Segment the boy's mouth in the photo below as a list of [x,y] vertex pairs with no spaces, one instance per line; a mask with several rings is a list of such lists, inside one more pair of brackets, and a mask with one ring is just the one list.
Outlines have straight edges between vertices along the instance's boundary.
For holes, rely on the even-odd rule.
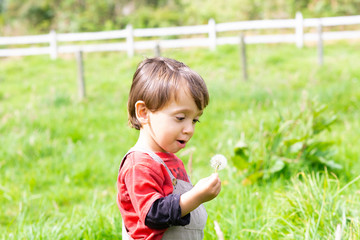
[[181,148],[185,148],[187,141],[183,140],[177,140],[178,144],[179,142],[179,147]]

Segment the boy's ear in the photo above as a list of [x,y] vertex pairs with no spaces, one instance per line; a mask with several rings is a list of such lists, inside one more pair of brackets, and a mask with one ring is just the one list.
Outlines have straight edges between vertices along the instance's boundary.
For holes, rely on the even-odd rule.
[[149,115],[148,113],[149,111],[146,106],[144,101],[140,100],[135,103],[135,110],[136,116],[139,122],[143,125],[148,123],[148,119]]

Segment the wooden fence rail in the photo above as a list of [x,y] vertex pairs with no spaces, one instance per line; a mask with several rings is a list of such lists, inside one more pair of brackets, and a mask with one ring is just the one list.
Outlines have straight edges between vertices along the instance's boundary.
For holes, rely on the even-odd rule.
[[[305,41],[318,41],[318,33],[304,33],[304,28],[318,28],[319,24],[323,27],[351,25],[356,25],[360,24],[360,15],[339,17],[315,18],[304,19],[301,13],[297,13],[295,19],[273,20],[261,20],[223,23],[217,23],[211,18],[207,25],[190,26],[159,28],[135,29],[129,24],[126,29],[121,30],[97,32],[75,33],[57,33],[52,30],[49,34],[29,36],[0,37],[0,57],[34,55],[49,54],[52,59],[56,59],[59,53],[75,53],[79,51],[86,52],[115,51],[125,51],[130,57],[134,55],[135,50],[163,48],[204,47],[208,47],[212,50],[216,49],[216,45],[231,44],[239,44],[239,38],[237,32],[234,37],[217,37],[217,33],[265,29],[294,29],[293,33],[287,34],[265,35],[252,35],[244,36],[244,43],[248,44],[271,43],[295,43],[297,47],[302,48]],[[352,31],[335,31],[323,32],[321,40],[360,39],[360,30]],[[104,43],[83,43],[88,41],[109,40],[118,39],[120,42]],[[159,39],[159,37],[176,36],[182,36],[184,35],[193,35],[189,38],[169,39]],[[31,47],[11,48],[5,45],[13,46],[16,45],[29,45]],[[44,47],[30,45],[47,44],[49,45]],[[150,40],[140,40],[135,38],[153,38]],[[77,44],[73,42],[82,42]]]

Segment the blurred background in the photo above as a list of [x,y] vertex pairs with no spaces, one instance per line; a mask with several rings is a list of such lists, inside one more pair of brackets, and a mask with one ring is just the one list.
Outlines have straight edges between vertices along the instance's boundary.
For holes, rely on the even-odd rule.
[[222,1],[214,0],[201,1],[183,0],[106,0],[102,1],[92,0],[65,0],[61,1],[47,0],[0,0],[0,35],[19,35],[47,33],[52,29],[62,33],[73,32],[96,31],[124,29],[129,22],[135,28],[143,28],[206,24],[211,17],[217,22],[226,22],[246,20],[275,19],[294,18],[296,11],[302,12],[304,18],[355,15],[360,12],[360,0],[278,0],[274,1],[258,0],[226,0]]

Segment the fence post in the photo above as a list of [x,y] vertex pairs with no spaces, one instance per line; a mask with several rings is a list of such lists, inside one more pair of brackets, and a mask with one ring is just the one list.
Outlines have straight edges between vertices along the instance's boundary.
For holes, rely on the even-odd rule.
[[209,43],[209,47],[213,52],[216,48],[216,24],[214,19],[209,19],[208,23],[209,33],[208,31]]
[[303,16],[301,12],[297,12],[296,15],[296,20],[295,18],[296,24],[295,23],[296,30],[296,35],[295,33],[296,39],[296,45],[298,48],[302,48],[304,44],[304,37],[303,20]]
[[131,24],[128,24],[126,28],[127,30],[127,35],[126,39],[127,47],[127,53],[129,57],[133,57],[134,55],[134,43],[133,28]]
[[56,32],[55,30],[51,30],[49,34],[49,38],[50,52],[50,56],[52,60],[58,59],[57,58],[58,53],[57,50],[57,37]]
[[319,20],[317,29],[318,35],[318,39],[317,43],[318,49],[318,63],[321,67],[323,64],[323,46],[322,29],[322,24],[320,18]]
[[158,42],[156,42],[154,50],[154,53],[155,57],[160,57],[161,55],[160,43]]
[[80,100],[83,100],[86,96],[85,82],[84,75],[83,59],[83,55],[81,50],[78,50],[76,53],[77,66],[78,70],[78,93]]
[[243,33],[241,33],[240,36],[240,48],[241,54],[240,52],[241,57],[242,69],[243,74],[243,78],[245,81],[248,80],[247,67],[247,63],[246,48],[245,37]]

